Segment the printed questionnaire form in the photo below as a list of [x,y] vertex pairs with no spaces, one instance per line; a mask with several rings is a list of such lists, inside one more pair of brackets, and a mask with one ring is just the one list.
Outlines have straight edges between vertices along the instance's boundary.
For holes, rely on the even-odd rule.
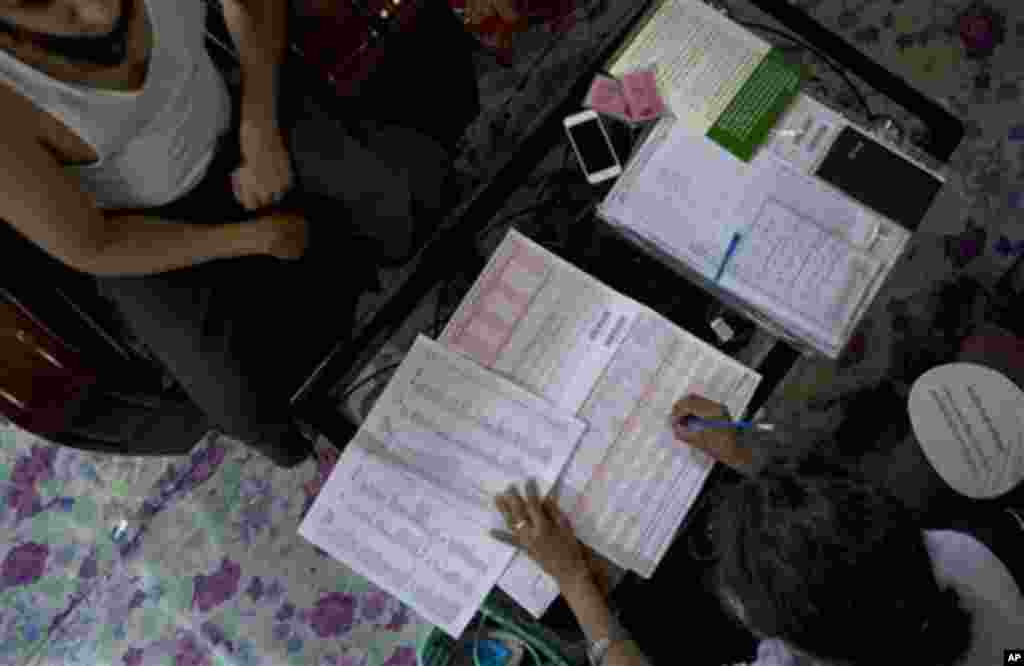
[[[505,238],[445,329],[440,341],[584,420],[589,425],[554,492],[582,540],[620,566],[650,577],[711,469],[712,461],[704,453],[674,441],[668,422],[672,404],[687,392],[698,392],[725,404],[733,416],[740,417],[761,379],[757,373],[721,353],[644,306],[612,290],[513,230]],[[498,584],[524,607],[539,616],[557,595],[557,586],[526,558],[517,556]]]

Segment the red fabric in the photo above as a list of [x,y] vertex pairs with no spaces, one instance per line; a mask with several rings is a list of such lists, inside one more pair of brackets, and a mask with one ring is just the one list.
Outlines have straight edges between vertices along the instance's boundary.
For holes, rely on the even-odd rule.
[[[575,23],[576,0],[511,0],[519,16],[518,20],[506,21],[496,13],[489,16],[479,23],[466,26],[480,42],[494,51],[499,60],[507,64],[511,61],[515,35],[528,29],[531,25],[545,24],[548,30],[559,34],[571,28]],[[467,0],[448,0],[451,8],[460,14],[466,7]]]
[[1000,365],[1009,370],[1024,371],[1024,339],[1011,335],[976,335],[968,338],[961,344],[961,353],[976,358],[988,358],[997,359]]
[[71,416],[69,410],[74,400],[97,381],[97,375],[73,347],[38,323],[35,315],[16,302],[0,297],[0,367],[5,368],[0,383],[0,412],[22,429],[41,435],[62,432]]
[[571,28],[576,23],[574,14],[577,7],[576,0],[516,0],[515,4],[519,12],[527,17],[533,22],[545,22],[553,32],[563,32]]

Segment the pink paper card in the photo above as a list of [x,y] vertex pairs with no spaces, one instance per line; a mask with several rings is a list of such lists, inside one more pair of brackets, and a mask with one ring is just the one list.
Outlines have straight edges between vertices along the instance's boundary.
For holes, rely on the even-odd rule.
[[626,100],[623,94],[622,87],[617,80],[603,75],[597,75],[594,80],[584,101],[584,106],[601,113],[618,117],[626,120],[630,118]]
[[623,94],[627,102],[630,119],[635,122],[651,120],[665,114],[666,108],[659,92],[654,71],[650,69],[643,69],[625,74],[621,79]]

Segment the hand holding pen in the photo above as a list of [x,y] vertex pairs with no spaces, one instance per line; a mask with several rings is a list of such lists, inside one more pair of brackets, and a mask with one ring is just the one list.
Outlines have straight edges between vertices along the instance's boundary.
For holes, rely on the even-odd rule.
[[767,430],[773,428],[768,424],[755,424],[748,422],[731,420],[727,411],[723,405],[696,395],[689,395],[675,403],[671,417],[674,436],[678,441],[702,450],[716,460],[736,469],[745,472],[753,463],[752,452],[739,444],[737,433],[740,429]]
[[726,429],[745,430],[772,431],[776,428],[773,424],[765,423],[757,423],[743,420],[733,421],[725,419],[720,420],[716,419],[708,419],[690,415],[683,418],[679,424],[689,433],[695,434],[710,429]]

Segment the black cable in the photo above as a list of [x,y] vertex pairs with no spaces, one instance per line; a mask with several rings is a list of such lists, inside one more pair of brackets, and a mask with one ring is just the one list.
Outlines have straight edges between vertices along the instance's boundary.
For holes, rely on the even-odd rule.
[[746,27],[765,31],[785,38],[818,56],[826,64],[841,77],[857,99],[869,121],[874,121],[877,117],[872,111],[865,97],[848,76],[846,71],[833,62],[824,52],[795,36],[787,32],[768,25],[754,22],[736,21],[740,25]]
[[438,296],[438,301],[435,313],[433,336],[435,340],[439,338],[443,329],[443,324],[444,316],[441,314],[449,308],[450,295],[455,278],[450,273],[449,276],[442,284]]
[[442,313],[446,299],[446,294],[451,283],[450,277],[442,283],[439,287],[432,331],[432,337],[436,340],[441,335],[441,325]]
[[474,666],[481,666],[481,663],[479,659],[479,647],[482,635],[482,632],[484,624],[484,619],[482,615],[478,622],[475,634],[473,650],[473,662]]
[[[556,177],[565,173],[572,169],[570,165],[573,152],[572,147],[568,140],[565,140],[564,151],[562,159],[562,166],[550,172],[541,180],[538,194],[534,203],[519,210],[497,218],[477,233],[477,239],[485,236],[501,225],[511,223],[521,217],[537,211],[546,207],[553,207],[558,201],[557,193],[546,199],[547,191],[551,186]],[[643,123],[629,126],[630,138],[630,144],[629,153],[631,154],[644,126]],[[577,215],[575,221],[577,221],[598,205],[594,202],[585,206],[583,212]]]
[[489,224],[476,235],[478,239],[484,237],[498,227],[507,223],[511,223],[517,219],[546,207],[550,207],[552,202],[547,200],[537,202],[515,212],[501,217],[493,221]]
[[571,147],[566,140],[565,151],[562,162],[563,166],[548,173],[541,182],[536,199],[533,204],[495,219],[475,234],[477,239],[484,237],[499,226],[513,221],[523,216],[534,212],[542,208],[550,206],[555,202],[556,196],[548,199],[545,196],[555,177],[567,171]]
[[394,363],[379,369],[358,382],[347,390],[340,398],[341,403],[349,397],[360,388],[371,381],[372,381],[385,372],[395,370],[401,363]]
[[[524,208],[496,219],[475,234],[477,239],[484,237],[500,225],[509,223],[523,216],[552,204],[551,200],[545,199],[545,194],[555,177],[568,169],[570,147],[567,142],[562,162],[562,167],[545,175],[539,182],[539,191],[536,202]],[[435,339],[439,337],[443,328],[442,313],[447,304],[454,278],[450,276],[442,285],[438,295],[432,332]]]

